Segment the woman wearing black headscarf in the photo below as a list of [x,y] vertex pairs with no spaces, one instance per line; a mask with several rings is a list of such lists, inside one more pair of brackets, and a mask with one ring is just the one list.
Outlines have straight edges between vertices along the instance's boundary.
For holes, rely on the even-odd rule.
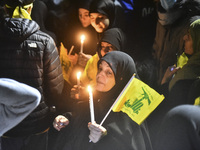
[[99,43],[97,47],[97,53],[88,61],[83,73],[83,74],[81,77],[81,83],[84,85],[88,84],[95,85],[96,81],[97,67],[97,63],[100,58],[104,56],[107,52],[114,51],[118,50],[119,51],[123,49],[124,49],[125,41],[125,37],[123,31],[118,28],[113,28],[106,30]]
[[108,0],[93,0],[90,6],[90,12],[91,24],[95,29],[98,33],[99,39],[101,39],[102,34],[108,29],[112,28],[114,27],[123,29],[123,22],[124,24],[123,17],[124,11],[121,6],[119,2],[118,4],[118,1]]
[[[123,52],[117,51],[108,52],[104,57],[102,57],[98,63],[98,72],[96,77],[97,83],[95,90],[93,93],[94,97],[94,106],[95,118],[96,123],[88,123],[90,120],[90,112],[88,98],[78,103],[77,103],[73,118],[71,120],[71,125],[67,126],[64,130],[67,130],[68,135],[64,138],[66,142],[64,149],[84,150],[93,149],[98,150],[102,149],[107,150],[151,150],[151,144],[149,138],[148,131],[144,122],[140,126],[130,119],[125,113],[121,112],[111,112],[108,117],[103,124],[103,126],[98,125],[97,123],[100,123],[122,90],[134,73],[136,73],[136,78],[138,78],[137,73],[133,59],[130,56]],[[105,135],[105,131],[107,131],[107,135]],[[93,142],[89,142],[90,139]]]
[[89,12],[89,8],[91,1],[92,0],[79,0],[76,5],[75,5],[71,14],[69,14],[69,20],[68,24],[66,28],[67,30],[63,33],[62,31],[62,41],[64,45],[69,51],[73,44],[74,46],[74,50],[72,53],[73,55],[74,51],[77,55],[80,51],[81,43],[80,38],[82,34],[84,34],[86,38],[84,42],[83,53],[91,55],[94,55],[96,51],[95,52],[98,40],[96,36],[96,32],[90,23]]

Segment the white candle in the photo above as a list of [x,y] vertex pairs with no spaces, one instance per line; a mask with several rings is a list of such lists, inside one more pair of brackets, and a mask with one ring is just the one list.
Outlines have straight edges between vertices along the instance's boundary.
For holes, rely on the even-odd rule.
[[79,89],[80,86],[80,82],[81,72],[78,72],[77,75],[77,83]]
[[92,88],[89,86],[88,85],[89,99],[90,113],[91,117],[91,123],[95,123],[94,110],[93,97]]
[[83,44],[85,39],[85,35],[81,35],[81,45],[80,52],[84,53],[83,52]]

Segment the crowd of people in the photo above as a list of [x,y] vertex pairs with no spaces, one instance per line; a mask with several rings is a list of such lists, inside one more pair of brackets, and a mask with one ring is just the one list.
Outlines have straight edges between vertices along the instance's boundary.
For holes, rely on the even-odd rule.
[[[199,125],[200,85],[200,0],[195,0],[2,0],[0,4],[0,90],[0,116],[0,150],[87,150],[97,149],[113,150],[168,150],[196,150],[200,149]],[[104,123],[100,123],[133,75],[159,93],[164,95],[165,99],[155,109],[140,125],[136,123],[125,112],[110,112]],[[91,120],[91,97],[86,89],[89,84],[92,88],[95,120]],[[79,78],[77,72],[81,72]]]

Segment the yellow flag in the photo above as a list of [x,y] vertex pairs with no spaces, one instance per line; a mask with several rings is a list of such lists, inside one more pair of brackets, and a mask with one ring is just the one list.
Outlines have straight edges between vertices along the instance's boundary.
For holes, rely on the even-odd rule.
[[70,85],[71,83],[69,79],[70,75],[72,71],[73,65],[69,58],[68,54],[67,53],[67,48],[66,50],[64,46],[61,42],[60,51],[60,60],[62,69],[63,77]]
[[177,62],[177,67],[183,68],[182,67],[188,62],[188,58],[184,52],[178,57]]
[[195,105],[199,105],[200,107],[200,97],[197,97],[195,100],[194,106]]
[[163,100],[164,98],[164,96],[158,93],[153,89],[146,84],[141,81],[133,76],[130,80],[117,99],[112,109],[114,112],[118,112],[121,111],[125,113],[134,121],[138,124],[140,125],[150,114]]

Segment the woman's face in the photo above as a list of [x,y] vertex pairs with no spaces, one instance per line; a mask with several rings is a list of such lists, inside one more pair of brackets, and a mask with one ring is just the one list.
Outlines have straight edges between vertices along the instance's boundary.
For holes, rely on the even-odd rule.
[[109,21],[108,17],[102,14],[98,13],[90,13],[91,24],[95,29],[98,33],[102,33],[103,32],[107,29],[109,25]]
[[96,90],[102,92],[106,92],[112,89],[113,86],[114,88],[115,82],[115,77],[113,72],[109,65],[104,61],[102,61],[99,66],[96,78]]
[[184,36],[183,38],[184,42],[184,52],[187,54],[192,55],[194,53],[193,46],[193,41],[190,33],[189,32],[185,35]]
[[91,23],[90,19],[89,12],[88,10],[83,8],[79,8],[78,12],[79,10],[79,19],[83,27],[88,27]]
[[114,46],[113,46],[109,43],[105,42],[101,42],[101,56],[103,57],[106,53],[114,50],[115,49]]

